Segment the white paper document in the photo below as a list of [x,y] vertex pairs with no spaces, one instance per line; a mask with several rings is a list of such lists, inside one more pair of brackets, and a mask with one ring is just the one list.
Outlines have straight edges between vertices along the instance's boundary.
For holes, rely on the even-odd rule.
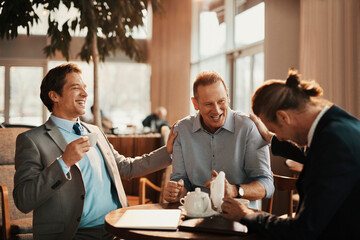
[[178,226],[181,214],[181,210],[177,209],[129,209],[122,215],[115,225],[115,227],[121,228],[136,229],[148,229],[169,230],[176,230]]

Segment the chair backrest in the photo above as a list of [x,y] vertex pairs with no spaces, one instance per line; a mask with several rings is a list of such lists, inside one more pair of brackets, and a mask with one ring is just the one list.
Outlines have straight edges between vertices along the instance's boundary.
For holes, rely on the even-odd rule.
[[[10,218],[13,220],[30,217],[32,217],[32,213],[24,214],[17,209],[14,203],[12,194],[14,186],[14,182],[15,164],[14,159],[15,157],[16,139],[19,134],[30,129],[31,128],[0,128],[0,174],[0,185],[6,185],[8,189],[9,197]],[[2,220],[2,211],[0,208],[0,223]]]
[[[288,206],[288,210],[287,212],[289,217],[292,217],[293,211],[293,195],[294,191],[296,188],[296,184],[297,178],[284,176],[273,174],[274,180],[275,192],[278,191],[287,191],[288,193],[289,199]],[[268,212],[272,214],[273,197],[275,196],[272,196],[270,200],[268,202]]]
[[297,178],[302,170],[303,168],[303,164],[300,163],[290,159],[287,159],[285,162],[285,164],[289,169],[292,174],[292,176]]

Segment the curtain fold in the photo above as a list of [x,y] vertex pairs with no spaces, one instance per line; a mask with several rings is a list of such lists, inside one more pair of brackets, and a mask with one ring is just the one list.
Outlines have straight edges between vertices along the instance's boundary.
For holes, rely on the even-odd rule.
[[300,73],[302,73],[302,79],[314,79],[324,88],[324,97],[345,109],[358,118],[360,118],[360,52],[359,48],[360,40],[360,1],[356,0],[301,0],[300,5]]

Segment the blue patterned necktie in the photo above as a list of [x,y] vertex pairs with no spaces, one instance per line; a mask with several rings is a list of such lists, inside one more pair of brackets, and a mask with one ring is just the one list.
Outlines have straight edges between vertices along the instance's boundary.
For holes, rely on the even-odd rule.
[[82,135],[82,132],[81,132],[79,123],[75,123],[73,126],[73,128],[76,134],[78,135]]

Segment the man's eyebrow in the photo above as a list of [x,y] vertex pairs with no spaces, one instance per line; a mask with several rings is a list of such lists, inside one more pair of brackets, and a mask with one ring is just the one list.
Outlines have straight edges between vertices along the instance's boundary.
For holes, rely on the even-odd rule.
[[79,86],[83,86],[85,88],[88,86],[85,84],[81,85],[83,84],[78,83],[74,83],[70,85],[70,87]]

